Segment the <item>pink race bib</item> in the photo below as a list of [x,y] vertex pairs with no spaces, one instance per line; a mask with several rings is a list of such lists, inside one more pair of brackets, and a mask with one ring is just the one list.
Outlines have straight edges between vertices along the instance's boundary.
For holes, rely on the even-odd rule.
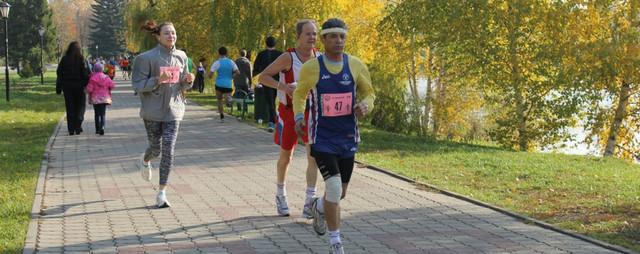
[[176,66],[161,66],[160,69],[160,73],[162,76],[162,73],[166,73],[172,78],[162,83],[177,83],[179,82],[180,72],[180,68]]
[[343,116],[352,114],[352,92],[343,93],[323,94],[322,95],[323,108],[322,115],[326,117],[330,117]]

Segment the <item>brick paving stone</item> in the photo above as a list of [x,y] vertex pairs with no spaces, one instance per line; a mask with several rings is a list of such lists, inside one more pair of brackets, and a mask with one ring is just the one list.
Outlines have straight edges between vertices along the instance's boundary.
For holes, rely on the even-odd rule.
[[203,253],[220,254],[226,254],[228,253],[226,249],[222,248],[200,248],[199,250]]
[[[106,136],[93,136],[93,115],[90,108],[86,114],[85,134],[68,137],[62,127],[53,143],[49,159],[43,201],[43,216],[39,217],[36,244],[38,253],[62,253],[81,252],[104,253],[258,253],[327,253],[329,237],[316,235],[311,227],[311,221],[300,218],[305,185],[305,155],[303,146],[295,152],[289,174],[288,193],[292,217],[279,217],[274,213],[275,167],[279,150],[272,142],[271,134],[230,118],[224,123],[219,123],[215,112],[190,104],[181,126],[167,195],[174,207],[166,209],[154,209],[158,177],[157,169],[151,182],[141,180],[136,164],[139,155],[146,147],[146,136],[142,122],[139,118],[139,99],[132,95],[129,83],[118,80],[112,104],[107,113]],[[347,253],[615,253],[572,237],[523,223],[495,211],[440,194],[423,191],[410,184],[378,172],[359,168],[354,173],[347,198],[341,203],[343,220],[341,231]],[[319,184],[318,194],[323,192],[323,184]]]

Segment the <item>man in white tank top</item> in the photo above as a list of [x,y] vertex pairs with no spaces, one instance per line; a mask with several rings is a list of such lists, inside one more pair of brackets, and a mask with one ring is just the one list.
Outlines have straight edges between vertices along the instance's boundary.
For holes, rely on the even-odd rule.
[[[259,82],[263,85],[277,89],[278,95],[278,121],[274,135],[274,143],[280,146],[280,154],[277,165],[277,183],[276,206],[278,214],[282,216],[289,216],[289,210],[286,195],[286,180],[288,169],[292,156],[295,147],[298,142],[298,137],[295,131],[295,124],[293,110],[293,105],[291,99],[296,86],[300,69],[303,63],[318,56],[315,47],[317,35],[317,27],[313,20],[301,20],[296,25],[297,44],[296,48],[289,49],[281,55],[262,72],[259,76]],[[300,137],[305,144],[308,162],[306,176],[307,184],[306,197],[303,209],[303,217],[310,219],[312,218],[311,209],[311,203],[315,196],[318,171],[315,161],[310,154],[310,150],[307,135]],[[280,81],[276,81],[272,76],[280,74]]]

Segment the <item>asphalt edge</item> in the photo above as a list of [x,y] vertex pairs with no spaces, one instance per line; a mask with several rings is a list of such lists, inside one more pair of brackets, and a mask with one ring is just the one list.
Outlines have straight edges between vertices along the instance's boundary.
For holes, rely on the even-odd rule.
[[37,240],[39,218],[43,200],[46,176],[48,169],[49,156],[51,151],[52,146],[62,125],[65,116],[62,116],[58,122],[45,147],[38,179],[35,191],[35,194],[30,215],[30,220],[22,253],[25,254],[30,254],[35,253]]
[[393,172],[389,170],[366,163],[356,160],[356,163],[360,164],[361,167],[376,171],[387,175],[413,184],[417,187],[442,194],[490,209],[514,218],[528,224],[532,224],[540,227],[573,237],[607,249],[625,254],[640,254],[620,246],[614,245],[574,232],[559,228],[545,222],[522,215],[469,197],[450,191],[445,190],[439,187],[412,179]]

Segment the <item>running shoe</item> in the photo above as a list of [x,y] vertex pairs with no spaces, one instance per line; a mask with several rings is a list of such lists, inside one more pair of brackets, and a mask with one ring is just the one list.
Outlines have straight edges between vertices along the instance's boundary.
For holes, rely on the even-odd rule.
[[330,247],[330,254],[345,254],[344,249],[342,245],[342,243],[338,242],[339,243],[332,244]]
[[145,163],[144,161],[145,153],[143,152],[140,158],[140,170],[141,176],[144,180],[149,181],[151,181],[152,177],[152,170],[153,168],[151,162]]
[[286,196],[282,195],[276,195],[276,199],[277,213],[281,216],[289,216],[289,210],[287,201]]
[[269,121],[267,129],[270,133],[274,131],[274,123],[270,122]]
[[232,107],[233,105],[233,97],[231,95],[227,95],[225,99],[226,105],[228,107]]
[[313,200],[312,198],[312,202],[305,204],[304,205],[302,215],[303,218],[309,219],[313,219],[312,204]]
[[313,227],[315,232],[319,235],[324,235],[326,232],[326,223],[325,218],[323,213],[322,213],[317,209],[318,197],[317,197],[313,199],[311,210],[313,217]]
[[169,202],[166,197],[166,194],[163,194],[163,192],[159,192],[157,196],[157,208],[167,208],[171,206]]

